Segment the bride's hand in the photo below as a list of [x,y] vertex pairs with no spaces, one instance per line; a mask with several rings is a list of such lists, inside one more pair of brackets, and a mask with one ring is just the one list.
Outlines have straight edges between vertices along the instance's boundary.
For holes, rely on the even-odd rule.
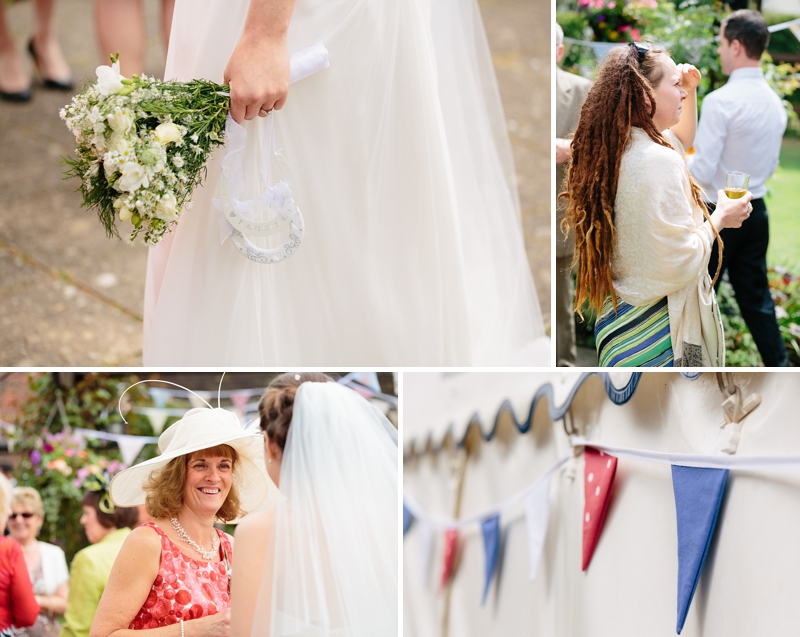
[[233,52],[224,73],[224,82],[230,85],[231,101],[231,116],[239,125],[244,120],[250,120],[261,114],[260,110],[266,111],[281,109],[287,99],[289,84],[289,56],[285,39],[272,39],[242,36]]

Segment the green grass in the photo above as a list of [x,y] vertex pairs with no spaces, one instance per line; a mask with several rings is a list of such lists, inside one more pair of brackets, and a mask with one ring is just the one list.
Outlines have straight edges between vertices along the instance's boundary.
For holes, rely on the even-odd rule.
[[767,255],[767,261],[770,266],[778,265],[787,267],[793,274],[800,274],[800,200],[800,137],[785,137],[782,145],[779,168],[768,182],[769,191],[766,198],[770,221],[770,242]]

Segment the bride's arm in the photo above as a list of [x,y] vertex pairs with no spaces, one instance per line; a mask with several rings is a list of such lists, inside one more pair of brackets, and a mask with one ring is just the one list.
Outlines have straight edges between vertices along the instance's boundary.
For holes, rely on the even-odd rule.
[[[268,637],[270,628],[272,589],[272,557],[274,549],[274,511],[266,511],[253,514],[237,525],[235,536],[237,541],[233,562],[233,572],[231,582],[231,636],[250,637],[254,621],[257,621],[261,635]],[[259,616],[255,617],[257,611]]]
[[232,54],[224,73],[224,81],[231,86],[231,115],[238,123],[255,118],[263,107],[265,111],[282,108],[287,98],[289,83],[289,58],[286,38],[295,0],[251,0],[242,36]]

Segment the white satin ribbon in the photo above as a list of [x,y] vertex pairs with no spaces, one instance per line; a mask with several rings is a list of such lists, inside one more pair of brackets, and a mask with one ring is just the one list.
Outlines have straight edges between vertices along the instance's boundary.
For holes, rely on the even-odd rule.
[[800,468],[800,455],[725,456],[660,452],[619,447],[593,442],[577,436],[572,436],[570,440],[573,446],[588,446],[610,454],[618,458],[624,458],[679,466],[706,468],[714,468],[734,470],[777,470],[796,469]]
[[[267,141],[262,147],[259,175],[262,191],[255,199],[241,200],[244,184],[241,156],[247,142],[247,133],[245,128],[234,121],[229,112],[226,123],[226,141],[219,187],[219,198],[212,199],[213,204],[222,214],[220,218],[221,244],[231,237],[234,244],[245,257],[260,263],[274,263],[282,260],[294,253],[301,243],[304,232],[304,224],[301,213],[293,199],[290,185],[284,181],[279,181],[273,186],[269,186],[272,157],[276,155],[272,112],[267,119]],[[290,84],[303,79],[329,66],[328,52],[322,42],[290,55]],[[280,247],[268,249],[259,248],[246,237],[266,237],[277,233],[290,225],[290,236]],[[270,218],[264,218],[270,209],[276,213]]]

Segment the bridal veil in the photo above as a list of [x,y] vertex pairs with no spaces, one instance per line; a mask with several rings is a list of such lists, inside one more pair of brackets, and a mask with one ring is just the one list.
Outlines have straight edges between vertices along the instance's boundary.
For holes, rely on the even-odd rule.
[[399,539],[397,431],[376,408],[353,391],[338,384],[306,382],[298,388],[281,466],[280,489],[284,498],[276,510],[274,526],[274,553],[267,552],[251,637],[395,637],[398,629],[398,543]]

